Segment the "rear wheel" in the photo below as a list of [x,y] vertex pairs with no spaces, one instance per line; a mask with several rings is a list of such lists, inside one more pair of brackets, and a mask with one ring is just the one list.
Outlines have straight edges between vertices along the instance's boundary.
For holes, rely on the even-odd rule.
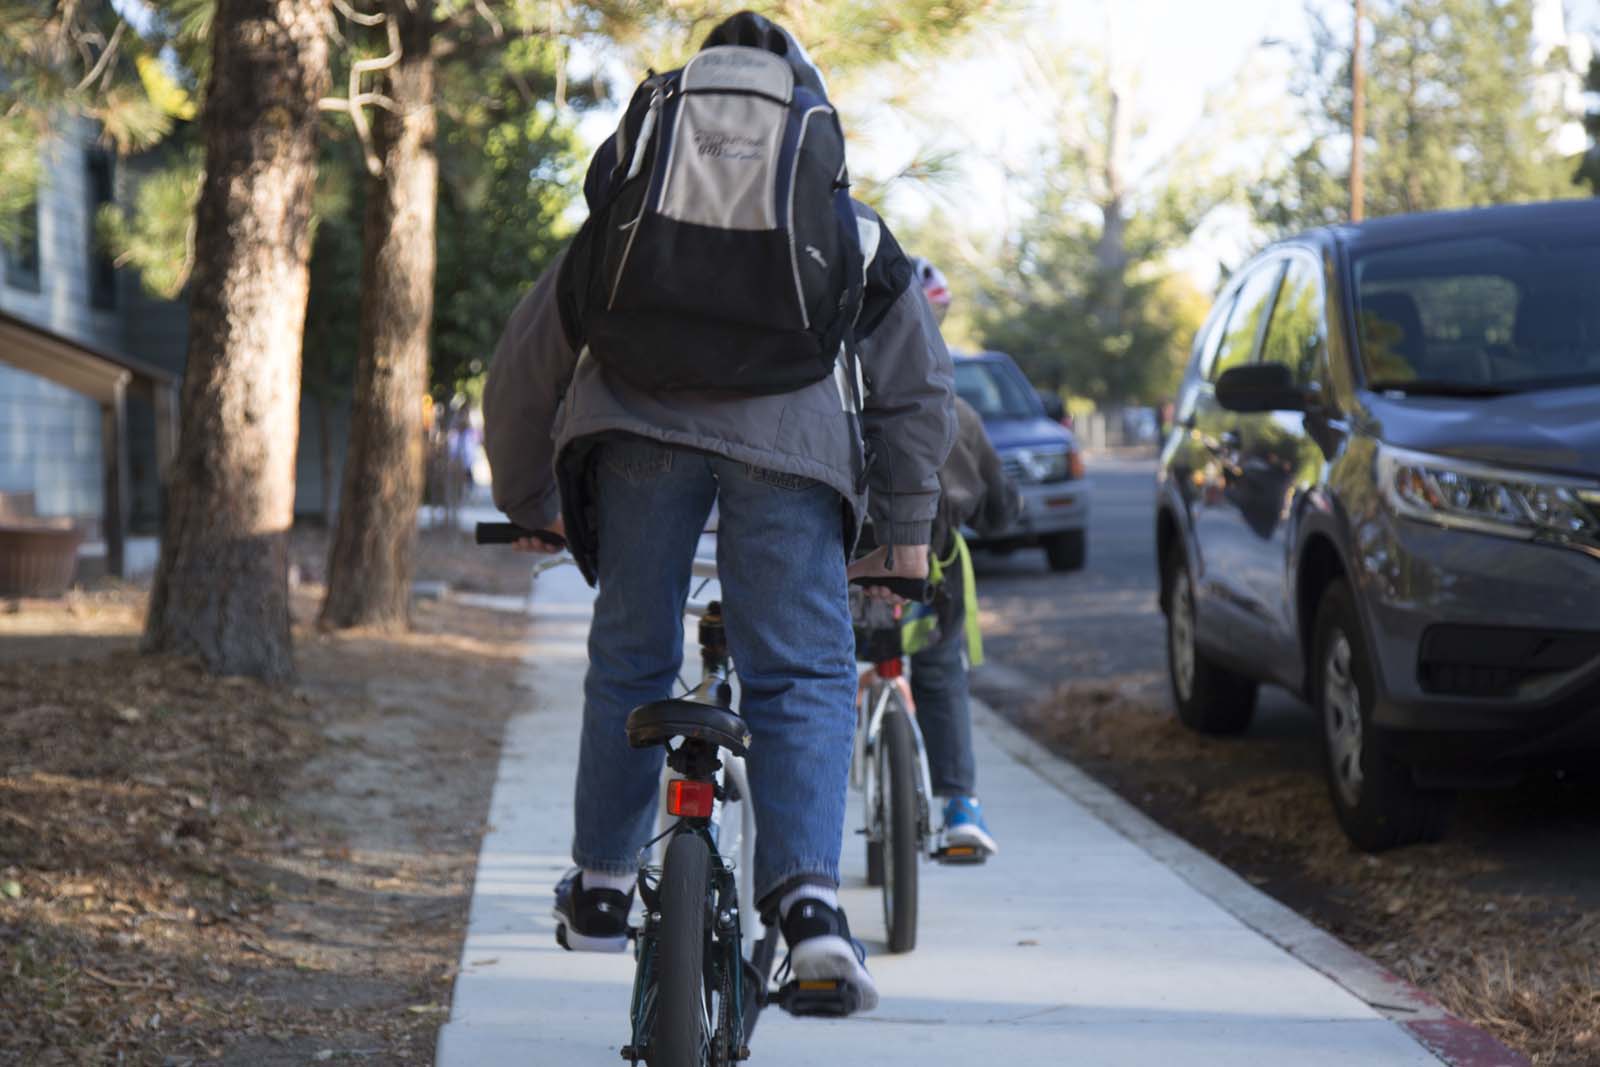
[[661,881],[661,915],[658,948],[656,1026],[649,1047],[649,1067],[712,1067],[714,1039],[721,1012],[712,1010],[717,988],[707,980],[706,955],[711,918],[710,896],[711,858],[707,844],[694,833],[679,833],[673,838],[667,850]]
[[1175,555],[1168,561],[1165,571],[1165,591],[1169,676],[1170,688],[1180,721],[1197,732],[1214,735],[1236,734],[1247,730],[1252,721],[1257,701],[1258,683],[1254,680],[1221,667],[1206,657],[1197,642],[1198,629],[1193,582],[1187,565],[1181,557]]
[[919,821],[916,780],[919,769],[911,723],[905,709],[895,706],[884,715],[879,740],[880,791],[883,807],[883,899],[889,951],[897,953],[910,952],[916,945],[918,907]]
[[1048,563],[1051,570],[1055,572],[1068,572],[1080,570],[1084,567],[1086,559],[1086,531],[1079,530],[1052,535],[1043,540]]
[[1357,619],[1353,596],[1346,582],[1336,581],[1325,591],[1318,610],[1312,669],[1314,702],[1323,727],[1325,761],[1332,802],[1342,828],[1353,843],[1364,850],[1374,852],[1403,845],[1439,839],[1445,831],[1453,801],[1451,792],[1419,789],[1409,767],[1390,756],[1384,734],[1372,726],[1371,715],[1376,693],[1376,674]]

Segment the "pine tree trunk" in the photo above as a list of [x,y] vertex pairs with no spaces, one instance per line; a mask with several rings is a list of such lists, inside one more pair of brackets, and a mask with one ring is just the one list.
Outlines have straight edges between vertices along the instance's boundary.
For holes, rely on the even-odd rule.
[[332,528],[337,505],[337,491],[334,484],[335,470],[332,424],[332,403],[326,390],[320,390],[312,395],[318,420],[321,501],[320,505],[322,520],[325,527]]
[[351,431],[321,624],[333,628],[360,626],[400,629],[408,623],[412,561],[424,475],[423,407],[428,385],[429,347],[436,259],[435,222],[438,168],[435,141],[433,31],[432,0],[386,0],[386,15],[400,26],[402,59],[387,72],[386,92],[397,108],[374,113],[374,140],[384,173],[369,180],[364,220],[360,331]]
[[179,450],[172,469],[161,554],[144,635],[145,650],[195,655],[212,671],[281,680],[293,675],[287,576],[287,536],[293,515],[301,346],[308,289],[319,99],[328,87],[327,0],[220,0],[214,19],[212,74],[202,121],[207,166],[197,212],[187,363],[183,386]]
[[1103,335],[1112,336],[1122,333],[1123,325],[1128,256],[1126,246],[1126,157],[1131,141],[1131,113],[1120,85],[1122,78],[1115,68],[1107,70],[1111,86],[1107,101],[1106,128],[1102,176],[1103,196],[1099,206],[1102,216],[1102,230],[1095,247],[1095,265],[1098,284],[1096,313]]

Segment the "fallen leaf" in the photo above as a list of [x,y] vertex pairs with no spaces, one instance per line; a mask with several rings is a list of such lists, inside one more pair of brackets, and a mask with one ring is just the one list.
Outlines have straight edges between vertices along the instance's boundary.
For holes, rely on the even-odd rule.
[[12,900],[20,899],[23,894],[23,888],[18,880],[10,879],[0,883],[0,894]]

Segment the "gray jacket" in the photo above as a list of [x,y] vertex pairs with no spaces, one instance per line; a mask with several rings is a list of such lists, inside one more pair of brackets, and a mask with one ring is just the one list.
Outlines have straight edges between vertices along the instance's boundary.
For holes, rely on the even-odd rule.
[[484,399],[486,449],[492,470],[494,504],[520,525],[539,529],[563,514],[573,552],[586,576],[593,580],[595,555],[588,455],[594,444],[611,435],[631,435],[710,453],[772,471],[807,477],[833,487],[845,502],[846,546],[853,547],[863,516],[870,514],[879,536],[901,544],[928,544],[939,501],[938,474],[956,434],[950,358],[925,300],[894,240],[885,229],[870,271],[861,325],[861,365],[867,385],[860,426],[873,457],[864,484],[847,380],[842,373],[787,394],[734,398],[693,393],[647,395],[606,374],[591,356],[574,354],[563,330],[556,297],[560,261],[550,267],[514,311],[493,357]]

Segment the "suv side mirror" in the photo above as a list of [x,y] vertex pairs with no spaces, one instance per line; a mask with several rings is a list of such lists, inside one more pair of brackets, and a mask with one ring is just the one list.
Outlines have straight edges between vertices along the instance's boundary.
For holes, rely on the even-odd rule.
[[1053,421],[1061,422],[1065,419],[1066,413],[1064,402],[1059,394],[1052,391],[1040,389],[1036,391],[1043,406],[1046,416]]
[[1296,384],[1289,368],[1279,363],[1259,363],[1234,367],[1224,372],[1215,383],[1215,397],[1224,409],[1239,413],[1256,413],[1278,411],[1306,411],[1309,403],[1308,392]]

